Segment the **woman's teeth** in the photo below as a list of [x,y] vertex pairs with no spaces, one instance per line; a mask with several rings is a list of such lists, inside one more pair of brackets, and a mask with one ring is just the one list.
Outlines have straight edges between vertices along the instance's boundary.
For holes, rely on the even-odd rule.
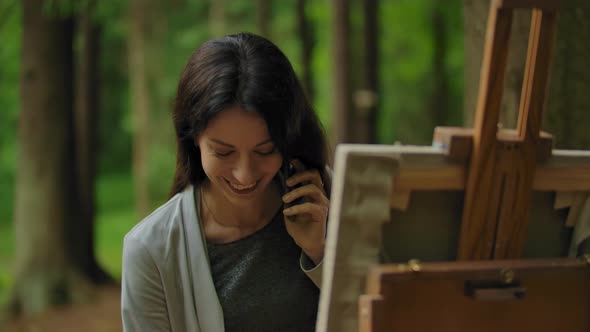
[[245,190],[253,188],[256,184],[256,182],[248,185],[244,185],[236,184],[230,182],[230,184],[234,189],[239,190]]

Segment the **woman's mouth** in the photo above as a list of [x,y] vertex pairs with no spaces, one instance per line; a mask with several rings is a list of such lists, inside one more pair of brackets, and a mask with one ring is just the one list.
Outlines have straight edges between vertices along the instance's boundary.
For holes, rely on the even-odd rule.
[[244,185],[242,184],[237,184],[230,181],[224,178],[225,181],[233,192],[240,195],[244,195],[248,194],[252,192],[257,188],[257,183],[258,185],[259,181],[257,181],[253,183]]

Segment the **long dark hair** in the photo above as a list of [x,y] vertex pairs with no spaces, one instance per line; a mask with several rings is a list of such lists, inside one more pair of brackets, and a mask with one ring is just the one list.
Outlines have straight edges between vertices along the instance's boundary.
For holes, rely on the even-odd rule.
[[328,180],[325,168],[328,162],[327,145],[323,129],[304,92],[289,61],[276,45],[264,38],[250,33],[242,33],[208,41],[193,53],[181,75],[178,86],[173,115],[177,144],[177,154],[176,169],[170,196],[180,193],[188,184],[199,185],[206,177],[202,167],[199,149],[194,140],[206,127],[209,121],[229,106],[238,105],[248,111],[258,112],[266,121],[271,138],[284,158],[297,158],[309,167],[318,169],[327,184]]

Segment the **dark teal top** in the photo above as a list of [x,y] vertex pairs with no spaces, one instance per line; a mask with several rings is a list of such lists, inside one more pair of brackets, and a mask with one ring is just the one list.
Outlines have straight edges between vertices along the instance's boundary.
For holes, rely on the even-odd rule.
[[291,331],[303,332],[314,331],[319,299],[319,289],[302,270],[299,263],[301,251],[287,232],[282,213],[278,213],[269,224],[255,233],[237,241],[223,244],[207,244],[213,280],[223,312],[225,331],[229,332],[240,331],[262,332]]

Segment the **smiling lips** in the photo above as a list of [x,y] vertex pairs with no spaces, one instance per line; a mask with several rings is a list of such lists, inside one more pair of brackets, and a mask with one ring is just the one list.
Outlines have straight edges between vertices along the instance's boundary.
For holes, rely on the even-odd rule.
[[239,194],[246,194],[251,192],[255,189],[257,184],[258,184],[258,181],[255,182],[251,184],[246,185],[236,184],[226,179],[224,179],[228,184],[233,191]]

